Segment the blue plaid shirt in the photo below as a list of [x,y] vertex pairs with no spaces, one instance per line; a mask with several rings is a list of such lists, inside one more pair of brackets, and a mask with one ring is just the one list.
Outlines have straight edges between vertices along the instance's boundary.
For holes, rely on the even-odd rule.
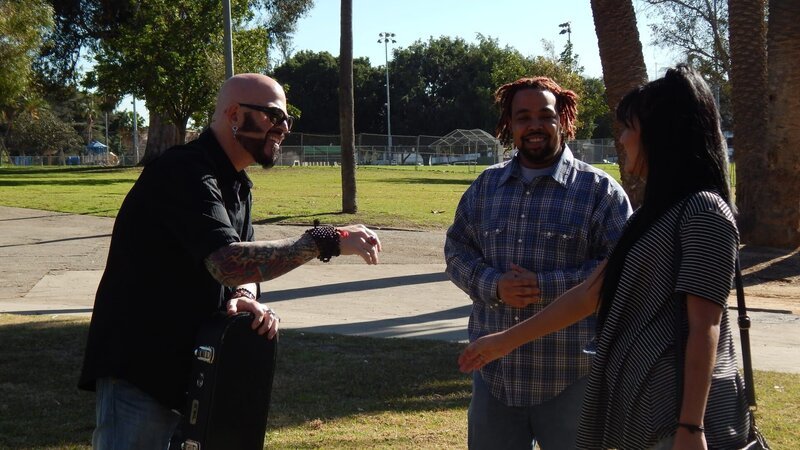
[[[569,148],[565,149],[551,175],[538,177],[529,182],[523,179],[518,154],[510,160],[487,168],[464,193],[456,211],[453,225],[449,228],[445,245],[446,270],[451,280],[471,297],[473,304],[469,325],[469,338],[472,342],[481,336],[504,330],[536,314],[557,297],[586,278],[613,247],[632,211],[628,198],[620,185],[604,172],[574,158]],[[589,372],[592,358],[582,351],[594,335],[596,319],[592,316],[569,327],[522,346],[508,355],[485,366],[481,372],[493,395],[509,406],[532,406],[547,401]],[[509,270],[512,262],[536,273],[542,297],[541,303],[515,308],[499,302],[496,289],[501,275]]]

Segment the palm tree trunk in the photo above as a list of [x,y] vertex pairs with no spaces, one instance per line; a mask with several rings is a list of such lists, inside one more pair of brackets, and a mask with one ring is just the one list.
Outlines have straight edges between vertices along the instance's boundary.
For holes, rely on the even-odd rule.
[[736,165],[736,202],[739,213],[737,221],[742,242],[758,245],[766,238],[760,230],[758,224],[763,218],[763,206],[770,201],[764,188],[767,176],[767,169],[764,132],[767,126],[767,70],[765,10],[766,0],[729,0],[729,24],[731,55],[731,74],[732,100],[735,159]]
[[[614,111],[619,100],[629,91],[647,81],[647,73],[637,27],[635,12],[631,0],[591,0],[592,8],[609,108]],[[622,183],[634,207],[640,206],[644,186],[638,178],[622,172]],[[615,120],[614,129],[619,166],[624,167],[626,159],[624,150],[619,143],[620,129]]]
[[352,27],[352,0],[341,0],[341,26],[339,68],[339,111],[341,138],[342,166],[342,209],[344,213],[356,213],[358,209],[356,191],[355,164],[354,107],[353,76],[353,50]]
[[768,104],[765,153],[769,176],[761,176],[760,181],[768,186],[769,197],[764,198],[768,208],[758,220],[758,235],[765,239],[759,240],[763,245],[792,249],[800,246],[800,179],[800,102],[800,67],[797,63],[800,58],[800,3],[796,0],[770,0],[767,40],[768,94]]

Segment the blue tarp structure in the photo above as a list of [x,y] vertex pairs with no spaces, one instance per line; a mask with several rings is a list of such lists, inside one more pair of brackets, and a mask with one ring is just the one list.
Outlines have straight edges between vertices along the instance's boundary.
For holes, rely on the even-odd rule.
[[99,141],[93,140],[86,146],[86,150],[88,154],[103,154],[107,152],[107,146]]

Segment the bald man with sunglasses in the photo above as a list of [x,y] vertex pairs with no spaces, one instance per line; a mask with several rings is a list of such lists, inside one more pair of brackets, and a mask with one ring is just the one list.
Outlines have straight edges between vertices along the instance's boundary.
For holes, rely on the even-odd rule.
[[79,388],[96,392],[96,428],[92,437],[94,449],[166,449],[180,419],[178,412],[184,405],[186,385],[190,373],[191,353],[200,322],[220,309],[232,314],[243,310],[254,314],[253,329],[270,340],[278,333],[280,318],[265,304],[259,303],[259,283],[279,276],[315,258],[325,261],[340,255],[358,255],[368,264],[377,264],[381,245],[375,232],[359,224],[342,227],[314,226],[298,237],[274,241],[254,241],[251,212],[251,182],[244,169],[256,162],[266,169],[274,166],[283,140],[291,132],[292,118],[288,115],[285,92],[275,80],[260,74],[239,74],[227,80],[220,89],[211,126],[194,141],[168,149],[163,155],[148,163],[123,202],[114,225],[107,264],[96,294]]

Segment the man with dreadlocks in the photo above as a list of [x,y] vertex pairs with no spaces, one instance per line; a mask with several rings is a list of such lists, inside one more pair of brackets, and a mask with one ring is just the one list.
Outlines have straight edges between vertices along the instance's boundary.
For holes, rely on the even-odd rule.
[[[511,159],[486,169],[464,193],[447,236],[444,250],[449,278],[472,298],[473,305],[468,327],[470,343],[487,334],[500,332],[536,314],[558,296],[585,279],[609,253],[632,211],[628,198],[620,185],[604,172],[575,159],[565,140],[574,138],[578,96],[546,77],[524,78],[501,86],[494,96],[501,113],[495,132],[504,145],[513,144],[515,152]],[[473,373],[473,390],[469,413],[468,441],[470,449],[530,449],[535,440],[545,450],[574,448],[581,403],[591,363],[591,347],[596,323],[593,316],[561,331],[525,345]]]

